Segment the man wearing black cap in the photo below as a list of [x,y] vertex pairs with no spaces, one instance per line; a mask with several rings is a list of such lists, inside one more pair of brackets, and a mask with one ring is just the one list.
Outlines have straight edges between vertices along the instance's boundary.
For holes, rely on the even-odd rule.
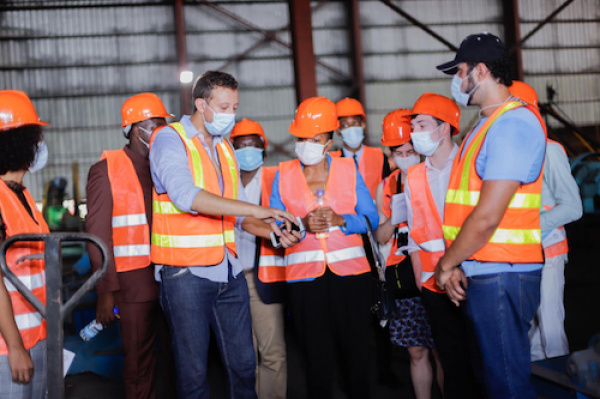
[[453,75],[452,92],[458,104],[479,106],[481,120],[466,137],[454,162],[445,204],[443,229],[447,250],[436,266],[435,279],[440,288],[446,289],[451,300],[458,306],[463,300],[468,326],[476,339],[480,375],[490,398],[538,398],[530,380],[530,368],[528,330],[539,304],[541,271],[543,260],[539,214],[541,202],[542,169],[546,139],[538,110],[514,100],[508,89],[512,82],[506,48],[500,39],[489,33],[470,35],[462,42],[454,60],[437,67],[444,72]]

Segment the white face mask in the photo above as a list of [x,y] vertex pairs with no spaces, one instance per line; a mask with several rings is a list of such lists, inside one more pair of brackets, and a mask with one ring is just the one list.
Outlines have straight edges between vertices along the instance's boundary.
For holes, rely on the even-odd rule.
[[45,141],[39,142],[33,162],[29,168],[29,171],[32,173],[42,170],[47,164],[48,160],[48,148]]
[[317,164],[322,161],[325,156],[324,150],[329,141],[325,145],[306,141],[296,142],[295,147],[295,152],[302,164],[307,165],[313,165]]
[[431,131],[413,132],[411,134],[411,138],[413,142],[413,146],[415,151],[425,156],[431,156],[436,150],[441,142],[443,137],[436,142],[431,139],[431,135],[443,125],[443,124]]
[[463,93],[461,90],[462,83],[464,79],[468,79],[475,70],[474,68],[463,80],[455,74],[452,79],[451,86],[451,92],[453,97],[457,103],[462,105],[468,107],[473,94],[478,87],[479,83],[474,86],[472,90],[467,93]]
[[[140,136],[138,136],[138,140],[148,148],[150,148],[150,143],[146,141]],[[143,126],[138,126],[138,128],[147,134],[151,136],[152,132],[152,131],[149,130],[142,127]]]
[[213,121],[209,122],[204,119],[204,124],[207,130],[211,135],[216,136],[222,136],[227,134],[231,132],[235,124],[235,114],[222,113],[218,113],[208,106],[208,102],[205,106],[213,112]]
[[409,167],[412,166],[416,165],[420,163],[420,156],[415,154],[406,157],[394,156],[393,158],[395,163],[402,172],[406,174],[408,170]]
[[342,139],[345,144],[352,149],[357,148],[360,146],[364,138],[364,131],[363,127],[357,126],[353,126],[341,130]]

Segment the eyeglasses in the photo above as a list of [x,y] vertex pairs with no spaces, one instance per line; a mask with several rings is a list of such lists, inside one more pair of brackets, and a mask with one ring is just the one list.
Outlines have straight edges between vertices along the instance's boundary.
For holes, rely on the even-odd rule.
[[344,123],[340,124],[340,129],[344,129],[350,127],[361,127],[362,125],[362,121],[353,121],[355,122],[348,123]]
[[401,148],[396,148],[395,150],[391,151],[392,156],[396,156],[400,157],[405,156],[410,156],[416,154],[416,152],[412,149],[408,151],[403,153],[400,149]]

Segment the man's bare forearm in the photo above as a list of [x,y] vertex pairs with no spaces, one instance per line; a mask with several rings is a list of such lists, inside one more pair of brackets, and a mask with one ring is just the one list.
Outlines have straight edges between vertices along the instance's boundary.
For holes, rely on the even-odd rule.
[[201,214],[210,215],[251,216],[255,216],[256,209],[259,206],[245,202],[221,197],[208,192],[204,190],[200,190],[194,199],[191,208],[192,210]]

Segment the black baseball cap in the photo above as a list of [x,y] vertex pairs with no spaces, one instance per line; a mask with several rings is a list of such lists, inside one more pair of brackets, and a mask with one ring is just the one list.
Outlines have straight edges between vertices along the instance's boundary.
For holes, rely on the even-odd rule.
[[457,66],[463,62],[474,61],[492,61],[500,59],[507,55],[507,51],[503,42],[496,36],[486,32],[477,34],[469,35],[461,43],[454,60],[445,63],[437,66],[437,69],[447,74],[452,75],[457,72]]

